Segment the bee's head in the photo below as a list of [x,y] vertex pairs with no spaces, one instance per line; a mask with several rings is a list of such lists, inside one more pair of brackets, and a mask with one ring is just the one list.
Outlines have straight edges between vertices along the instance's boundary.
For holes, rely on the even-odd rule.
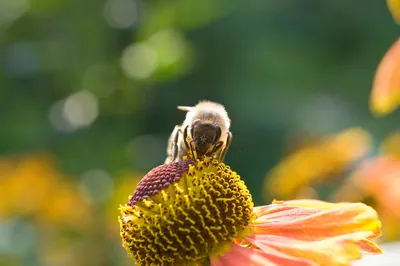
[[201,120],[197,120],[192,124],[191,133],[193,140],[194,140],[200,144],[214,144],[220,139],[221,133],[221,129],[220,127],[216,125],[211,123],[203,122]]

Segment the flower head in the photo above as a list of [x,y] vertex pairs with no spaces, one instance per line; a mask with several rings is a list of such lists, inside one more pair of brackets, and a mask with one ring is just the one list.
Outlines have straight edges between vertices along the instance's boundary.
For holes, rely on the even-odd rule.
[[181,265],[200,262],[206,259],[211,255],[218,255],[233,238],[245,235],[245,230],[250,222],[254,217],[252,200],[248,190],[237,174],[228,167],[213,160],[206,159],[195,166],[191,160],[159,166],[151,171],[139,182],[138,187],[127,205],[121,208],[122,216],[120,220],[123,245],[131,256],[141,265]]
[[305,265],[349,265],[349,261],[360,258],[360,252],[379,253],[380,249],[371,239],[380,234],[380,223],[374,210],[363,204],[340,203],[336,204],[310,200],[275,202],[273,204],[254,208],[250,193],[241,178],[226,165],[210,158],[195,162],[189,160],[159,166],[152,170],[140,181],[136,190],[126,205],[120,207],[121,215],[119,219],[123,246],[138,265],[200,265],[209,261],[213,265]]

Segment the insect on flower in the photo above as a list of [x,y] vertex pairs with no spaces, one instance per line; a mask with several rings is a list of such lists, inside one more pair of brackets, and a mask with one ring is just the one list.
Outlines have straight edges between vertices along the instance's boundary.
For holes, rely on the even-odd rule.
[[187,111],[186,117],[182,125],[176,125],[170,137],[168,142],[166,163],[177,161],[182,161],[184,156],[187,156],[195,159],[199,158],[200,159],[205,156],[216,158],[221,162],[222,162],[231,143],[232,135],[229,130],[231,122],[224,107],[220,104],[209,101],[201,101],[195,107],[183,106],[178,106],[179,110]]
[[170,138],[167,163],[154,168],[142,178],[133,194],[128,198],[128,202],[120,207],[120,235],[122,239],[122,245],[138,266],[156,265],[161,266],[241,266],[245,265],[260,266],[270,265],[281,266],[285,265],[300,266],[348,266],[352,260],[359,259],[362,253],[379,254],[382,250],[371,240],[380,235],[380,222],[375,211],[362,203],[330,203],[313,200],[274,202],[270,205],[255,207],[250,192],[238,174],[222,162],[230,143],[231,135],[229,131],[230,121],[223,106],[212,102],[201,102],[194,107],[178,107],[188,112],[184,124],[176,126]]

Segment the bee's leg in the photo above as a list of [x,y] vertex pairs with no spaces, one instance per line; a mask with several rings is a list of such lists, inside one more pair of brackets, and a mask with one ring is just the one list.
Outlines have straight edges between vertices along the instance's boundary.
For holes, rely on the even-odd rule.
[[222,162],[223,162],[223,161],[230,146],[232,138],[232,136],[231,132],[228,132],[227,134],[226,143],[221,152],[219,157],[219,161]]
[[184,142],[188,152],[190,151],[192,158],[193,159],[195,160],[196,159],[195,152],[195,148],[192,147],[193,141],[193,140],[189,142],[188,143],[187,137],[188,139],[188,134],[189,126],[186,126],[184,130],[183,135]]
[[221,141],[217,142],[217,143],[213,145],[213,147],[210,153],[207,153],[208,156],[211,156],[216,153],[220,150],[224,143]]
[[193,159],[195,160],[199,159],[198,158],[196,150],[196,147],[193,145],[195,145],[194,142],[196,140],[192,140],[188,143],[190,144],[190,149],[192,156]]
[[216,128],[216,134],[214,140],[215,141],[220,139],[222,132],[221,133],[221,129],[218,125]]
[[190,148],[190,146],[187,140],[188,134],[187,135],[188,130],[188,126],[186,126],[183,133],[183,137],[184,143],[186,147],[187,150],[191,149]]

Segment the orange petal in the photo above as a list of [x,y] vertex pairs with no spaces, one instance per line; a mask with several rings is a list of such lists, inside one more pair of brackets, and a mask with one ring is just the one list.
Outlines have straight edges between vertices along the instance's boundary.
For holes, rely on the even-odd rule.
[[[360,246],[345,237],[329,238],[325,240],[315,241],[305,241],[293,239],[288,237],[265,235],[255,235],[252,237],[247,237],[248,240],[265,252],[270,252],[271,249],[278,250],[282,253],[291,256],[305,259],[313,261],[317,265],[349,265],[349,261],[359,259],[361,255],[360,252]],[[362,234],[358,237],[364,237]]]
[[[400,101],[400,39],[398,39],[391,47],[385,55],[381,61],[378,67],[376,72],[372,90],[371,95],[370,103],[373,114],[374,113],[377,115],[385,115],[391,113],[399,105]],[[398,0],[394,1],[389,1],[387,2],[398,2],[395,4],[399,4]]]
[[378,218],[376,211],[362,203],[331,203],[315,200],[293,200],[295,201],[275,202],[271,205],[254,208],[258,217],[253,225],[253,229],[254,235],[266,235],[270,239],[300,241],[309,243],[316,241],[325,241],[324,246],[328,243],[337,245],[339,243],[354,243],[361,248],[361,251],[374,254],[382,252],[376,244],[369,240],[381,234],[380,228],[381,224]]
[[394,19],[397,23],[400,23],[400,0],[387,0],[387,4],[390,11]]
[[290,266],[317,266],[319,265],[310,260],[303,258],[296,257],[285,254],[277,250],[271,248],[267,248],[263,250],[257,249],[252,249],[241,246],[236,244],[232,244],[230,251],[226,253],[222,256],[218,258],[211,258],[211,266],[283,266],[281,265]]

